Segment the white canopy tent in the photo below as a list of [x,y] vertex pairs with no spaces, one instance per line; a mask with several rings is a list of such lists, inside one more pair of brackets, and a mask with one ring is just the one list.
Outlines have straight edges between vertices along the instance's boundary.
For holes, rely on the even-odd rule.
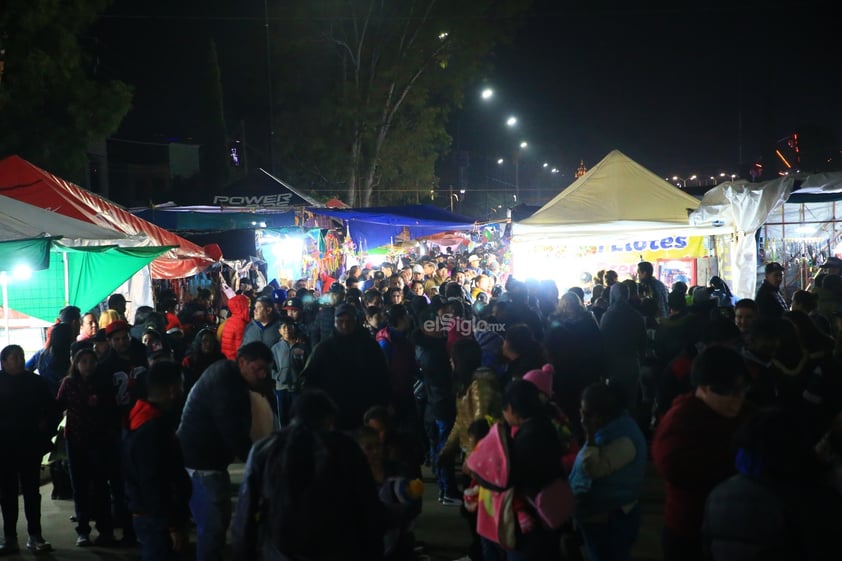
[[699,200],[677,188],[619,151],[614,150],[530,217],[513,225],[513,242],[518,243],[536,239],[558,239],[570,244],[579,241],[591,243],[606,243],[628,239],[629,235],[656,238],[664,236],[697,236],[721,233],[722,227],[717,222],[689,224],[688,215],[699,206]]
[[691,275],[699,274],[700,257],[706,256],[706,246],[702,237],[724,231],[720,222],[690,224],[688,215],[699,206],[699,200],[679,189],[615,149],[587,172],[531,216],[513,224],[511,244],[515,276],[553,278],[559,283],[573,283],[600,268],[612,268],[622,274],[634,274],[637,260],[644,259],[654,262],[682,262],[693,271]]

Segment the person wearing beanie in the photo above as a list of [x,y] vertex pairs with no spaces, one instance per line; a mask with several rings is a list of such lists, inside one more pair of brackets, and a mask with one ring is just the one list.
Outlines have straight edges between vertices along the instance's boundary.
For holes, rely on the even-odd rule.
[[553,389],[555,372],[554,366],[548,363],[540,369],[531,370],[524,375],[523,379],[532,383],[539,390],[541,401],[545,404],[547,416],[551,419],[558,433],[563,446],[562,464],[566,472],[570,473],[580,448],[578,439],[574,436],[569,419],[553,399],[554,393]]
[[538,390],[548,398],[553,398],[553,385],[554,369],[551,364],[546,364],[539,369],[529,370],[523,377],[524,379],[533,383],[538,389]]

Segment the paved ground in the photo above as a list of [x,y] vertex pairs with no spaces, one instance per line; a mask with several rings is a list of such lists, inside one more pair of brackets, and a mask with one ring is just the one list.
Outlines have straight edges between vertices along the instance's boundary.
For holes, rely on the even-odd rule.
[[[38,559],[64,561],[139,561],[139,554],[137,549],[85,548],[75,547],[75,535],[73,523],[69,519],[73,512],[73,501],[50,500],[51,485],[48,481],[42,488],[42,523],[45,538],[53,544],[55,550],[51,553],[39,555]],[[460,517],[458,508],[441,506],[436,500],[437,492],[433,481],[427,472],[424,511],[418,521],[416,532],[417,539],[427,545],[427,553],[433,561],[452,561],[466,554],[469,536],[465,521]],[[634,552],[634,561],[657,561],[662,559],[659,538],[662,521],[663,494],[661,484],[656,475],[650,471],[646,481],[642,504],[644,515],[643,529]],[[21,504],[18,531],[21,546],[25,545],[26,528]],[[231,467],[232,478],[235,488],[241,479],[242,465],[237,464]],[[24,559],[31,560],[36,556],[26,550],[17,555],[8,556],[3,559]]]

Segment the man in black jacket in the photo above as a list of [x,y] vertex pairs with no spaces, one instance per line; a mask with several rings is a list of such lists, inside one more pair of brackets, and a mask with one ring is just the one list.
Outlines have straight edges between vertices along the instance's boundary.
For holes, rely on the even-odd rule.
[[788,310],[788,306],[780,290],[783,279],[783,274],[784,268],[780,263],[772,262],[765,265],[765,277],[763,282],[756,293],[755,301],[757,305],[759,316],[767,318],[780,318]]
[[190,507],[197,529],[197,561],[217,561],[222,559],[225,537],[231,514],[229,465],[237,458],[246,460],[252,443],[250,436],[252,416],[249,392],[253,389],[259,391],[270,370],[273,358],[270,349],[262,342],[256,341],[240,347],[235,361],[218,361],[205,371],[190,391],[182,415],[177,434],[182,450],[186,469],[192,484]]
[[51,448],[50,438],[55,435],[61,416],[58,406],[44,378],[26,370],[23,349],[17,345],[9,345],[0,352],[0,447],[4,452],[0,463],[0,505],[2,509],[4,538],[0,543],[0,556],[19,551],[16,532],[18,517],[18,494],[22,493],[29,537],[26,547],[36,553],[50,551],[53,547],[43,539],[41,523],[40,468],[42,456]]
[[129,508],[133,515],[134,530],[142,546],[142,560],[148,561],[169,559],[170,550],[181,552],[186,544],[186,530],[190,515],[188,503],[191,493],[191,482],[185,470],[180,448],[175,432],[177,420],[174,416],[183,393],[180,365],[171,361],[162,361],[152,365],[146,373],[147,399],[138,399],[130,413],[128,431],[125,436],[123,449],[126,492]]
[[360,324],[355,307],[350,304],[340,304],[334,312],[335,327],[333,336],[326,338],[314,348],[301,375],[305,387],[322,388],[339,407],[335,426],[341,430],[352,430],[362,425],[365,411],[376,405],[387,405],[390,393],[389,374],[385,356],[377,343]]

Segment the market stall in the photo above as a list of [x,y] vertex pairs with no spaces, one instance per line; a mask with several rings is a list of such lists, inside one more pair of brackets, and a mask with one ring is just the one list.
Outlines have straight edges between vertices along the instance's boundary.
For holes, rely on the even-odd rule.
[[691,223],[719,222],[730,235],[717,238],[718,254],[722,268],[732,280],[732,291],[739,296],[754,297],[763,262],[778,261],[787,267],[784,288],[788,293],[798,288],[807,287],[818,266],[829,256],[842,254],[842,226],[838,212],[842,193],[842,172],[784,176],[770,181],[753,183],[742,180],[720,184],[706,193],[699,207],[690,217]]
[[511,244],[513,275],[519,278],[554,279],[564,291],[571,286],[586,284],[593,273],[601,269],[614,269],[624,278],[634,274],[638,261],[645,260],[656,264],[656,274],[666,283],[683,280],[689,284],[706,283],[711,273],[710,246],[705,237],[721,231],[721,226],[714,222],[690,225],[688,214],[699,206],[699,200],[675,187],[615,149],[588,171],[531,216],[513,224]]

